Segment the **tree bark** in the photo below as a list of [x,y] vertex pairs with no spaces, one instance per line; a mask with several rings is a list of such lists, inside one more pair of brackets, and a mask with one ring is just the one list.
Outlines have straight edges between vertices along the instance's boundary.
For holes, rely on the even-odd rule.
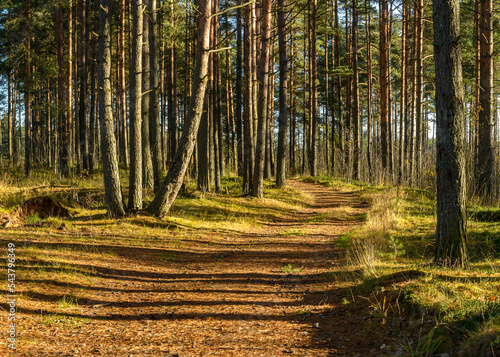
[[26,176],[30,176],[31,172],[32,162],[32,150],[31,143],[32,145],[31,134],[31,61],[30,57],[31,53],[31,31],[30,27],[31,19],[31,5],[30,0],[26,0],[26,70],[25,93],[25,172]]
[[80,12],[80,71],[79,75],[80,79],[79,100],[79,133],[80,155],[79,170],[85,178],[89,173],[89,152],[88,129],[87,122],[88,100],[88,82],[87,53],[88,34],[87,27],[87,0],[82,0]]
[[148,10],[150,18],[149,25],[150,62],[150,89],[151,91],[149,95],[150,101],[150,116],[149,120],[150,128],[150,144],[152,151],[152,156],[154,183],[155,193],[159,189],[163,173],[163,163],[161,150],[162,148],[159,112],[159,81],[158,58],[158,29],[157,0],[149,0],[149,4]]
[[493,156],[493,139],[492,135],[493,121],[493,49],[493,0],[481,0],[480,33],[480,91],[479,98],[480,108],[478,120],[478,154],[476,167],[477,193],[483,200],[485,204],[493,204],[493,193],[494,189],[493,184],[494,163]]
[[421,186],[422,156],[422,135],[423,129],[422,110],[423,112],[422,103],[422,92],[423,86],[422,82],[423,76],[422,58],[423,46],[423,0],[419,0],[416,4],[417,29],[416,46],[416,66],[417,70],[416,75],[416,87],[415,91],[416,97],[416,104],[415,102],[416,110],[415,114],[416,122],[416,129],[415,168],[417,187]]
[[372,182],[372,119],[373,115],[372,100],[372,80],[373,76],[372,67],[372,60],[371,37],[371,7],[368,6],[369,2],[365,0],[365,8],[367,15],[366,33],[367,41],[367,154],[366,152],[367,158],[368,182]]
[[265,153],[265,143],[267,128],[267,104],[269,85],[269,63],[271,23],[271,12],[272,4],[271,0],[263,0],[262,6],[263,14],[261,32],[261,54],[258,69],[259,94],[258,109],[258,120],[257,141],[255,163],[252,192],[252,196],[261,199],[263,198],[263,185],[264,175]]
[[[149,27],[150,29],[149,23],[150,13],[147,11],[143,11],[142,56],[142,127],[142,148],[143,182],[143,187],[149,189],[154,188],[154,183],[153,164],[151,152],[150,133],[150,94],[150,64]],[[151,0],[143,0],[144,8],[147,9],[151,6],[149,4]]]
[[243,194],[250,194],[252,185],[255,155],[253,141],[253,118],[254,114],[253,107],[254,103],[253,96],[253,87],[252,64],[253,60],[252,58],[255,54],[253,51],[253,26],[252,24],[253,20],[251,6],[247,6],[245,9],[245,38],[244,51],[245,49],[244,64],[245,81],[244,90],[244,125],[244,160],[243,183]]
[[353,87],[352,96],[353,104],[352,111],[353,133],[353,161],[352,163],[353,167],[352,171],[354,180],[360,180],[360,163],[359,159],[360,151],[360,126],[359,103],[359,84],[358,86],[359,78],[358,55],[358,29],[357,31],[358,22],[357,1],[353,0],[352,5],[352,57],[353,79]]
[[66,95],[65,91],[64,50],[63,25],[63,7],[62,0],[59,0],[56,18],[57,46],[58,76],[58,103],[57,110],[58,124],[61,140],[59,148],[60,152],[59,157],[60,161],[59,164],[59,172],[61,177],[67,177],[69,173],[68,162],[68,148],[69,132],[68,123],[66,117]]
[[178,150],[176,152],[173,163],[158,193],[148,208],[148,211],[161,218],[165,217],[173,203],[180,189],[194,149],[198,130],[203,109],[207,80],[210,36],[212,0],[199,0],[198,31],[198,37],[197,56],[193,88],[194,96],[191,97],[188,114]]
[[466,203],[465,148],[464,97],[462,78],[460,37],[459,0],[434,0],[433,6],[434,26],[434,53],[436,80],[437,159],[436,163],[437,185],[437,217],[435,262],[442,265],[464,267],[467,263],[466,232]]
[[132,0],[132,58],[130,72],[130,119],[130,145],[131,149],[130,166],[130,179],[128,208],[132,211],[136,211],[142,209],[142,133],[141,123],[142,105],[142,54],[143,32],[143,4],[142,0]]
[[120,148],[121,160],[127,167],[129,163],[127,132],[126,90],[125,59],[125,24],[126,14],[125,9],[126,7],[125,0],[120,0],[120,19],[119,48],[119,53],[118,58],[119,64],[118,66],[119,70],[118,81],[119,79],[118,88],[118,94],[120,103],[119,112],[119,119],[121,127],[120,132],[122,133],[122,137],[120,141]]
[[101,137],[101,150],[102,154],[105,192],[106,201],[108,209],[106,213],[110,216],[120,216],[124,215],[125,211],[123,203],[120,179],[119,174],[118,162],[112,106],[111,75],[111,38],[110,34],[111,30],[111,0],[100,0],[100,6],[99,11],[100,15],[99,28],[99,73],[98,77],[99,105],[99,113]]
[[390,113],[389,100],[389,85],[390,81],[389,74],[389,63],[388,40],[388,0],[380,0],[380,7],[380,88],[381,94],[380,103],[381,107],[380,112],[381,138],[382,160],[382,168],[386,179],[390,165],[389,148],[389,117]]
[[[241,8],[238,7],[236,17],[237,45],[236,60],[236,69],[235,106],[236,135],[237,139],[237,161],[238,165],[237,170],[238,176],[243,176],[243,143],[242,120],[242,89],[241,91],[242,83],[242,37],[241,14]],[[241,0],[237,0],[237,5],[240,5]]]
[[278,187],[284,187],[286,184],[286,164],[287,142],[288,119],[287,116],[287,95],[288,73],[288,64],[286,42],[285,4],[285,0],[278,0],[278,25],[279,47],[280,88],[279,89],[279,123],[278,142],[277,165],[276,183]]

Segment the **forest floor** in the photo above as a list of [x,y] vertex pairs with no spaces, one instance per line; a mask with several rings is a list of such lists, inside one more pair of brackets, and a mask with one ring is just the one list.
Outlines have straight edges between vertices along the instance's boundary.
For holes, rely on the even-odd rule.
[[[159,220],[144,213],[113,219],[106,218],[101,180],[77,180],[61,186],[47,182],[40,186],[39,177],[32,188],[23,183],[0,186],[4,194],[0,201],[0,243],[3,257],[7,257],[9,243],[15,243],[16,344],[18,356],[422,356],[449,355],[494,356],[500,345],[500,283],[500,259],[500,209],[472,207],[470,226],[471,267],[468,271],[442,269],[431,264],[434,241],[435,199],[428,191],[345,183],[327,178],[288,180],[289,188],[279,190],[267,182],[263,201],[239,196],[241,182],[236,178],[225,178],[223,194],[187,192],[178,198],[167,219]],[[43,219],[33,214],[17,225],[6,219],[15,216],[16,207],[28,198],[52,196],[69,208],[72,217]],[[9,306],[4,300],[0,302],[0,336],[7,336]],[[0,355],[7,355],[6,337],[0,341]],[[8,282],[6,266],[0,269],[0,281]],[[1,283],[0,294],[7,297],[7,283]]]
[[[106,231],[99,229],[99,217],[94,218],[93,227],[79,234],[78,239],[72,239],[64,229],[42,232],[29,227],[8,230],[2,234],[3,245],[12,240],[18,245],[17,260],[19,267],[18,291],[21,297],[18,303],[17,329],[18,333],[17,355],[28,356],[176,356],[372,356],[385,355],[384,348],[395,341],[390,329],[371,318],[369,298],[354,297],[351,284],[341,282],[328,273],[343,263],[344,250],[336,246],[335,239],[361,224],[368,205],[354,193],[337,191],[312,183],[288,181],[292,188],[309,196],[309,203],[257,228],[243,231],[226,229],[215,232],[200,230],[189,231],[154,247],[127,246],[127,240],[134,241],[134,232],[112,233],[113,238],[109,241]],[[52,250],[58,257],[49,261],[37,253],[43,250],[46,254]],[[25,270],[30,268],[42,272],[34,276]],[[2,326],[6,326],[6,314],[1,314]],[[329,216],[328,222],[316,218]]]

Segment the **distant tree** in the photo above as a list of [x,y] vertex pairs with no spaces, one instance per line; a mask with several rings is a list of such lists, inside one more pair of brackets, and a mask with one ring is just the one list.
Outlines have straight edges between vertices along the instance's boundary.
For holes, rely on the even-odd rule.
[[434,48],[436,96],[437,146],[436,175],[437,187],[437,218],[435,263],[450,266],[465,266],[467,262],[466,231],[465,137],[464,112],[464,95],[462,79],[462,57],[460,39],[459,0],[434,0],[433,6],[434,28]]

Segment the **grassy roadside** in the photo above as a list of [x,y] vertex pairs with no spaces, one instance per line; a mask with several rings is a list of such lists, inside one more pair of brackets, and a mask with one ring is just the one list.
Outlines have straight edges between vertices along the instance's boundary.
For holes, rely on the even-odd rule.
[[[470,259],[470,268],[466,270],[455,269],[451,270],[433,266],[432,262],[435,245],[436,205],[434,194],[427,191],[404,188],[381,186],[372,186],[360,183],[349,183],[327,177],[318,177],[304,179],[342,190],[358,191],[362,198],[372,203],[364,226],[342,237],[337,243],[347,248],[348,268],[338,272],[345,279],[357,284],[358,293],[365,294],[370,291],[373,295],[373,313],[380,316],[384,323],[404,325],[405,332],[400,332],[401,347],[398,354],[413,356],[430,356],[439,352],[480,357],[500,355],[500,235],[500,210],[471,204],[468,208],[468,239]],[[402,319],[401,309],[406,309],[406,319]]]

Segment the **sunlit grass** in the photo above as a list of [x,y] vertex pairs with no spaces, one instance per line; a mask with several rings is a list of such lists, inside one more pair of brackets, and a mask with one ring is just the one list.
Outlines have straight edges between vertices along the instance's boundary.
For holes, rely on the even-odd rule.
[[[371,204],[364,226],[345,235],[335,242],[337,246],[347,248],[347,265],[344,274],[340,271],[335,274],[336,279],[349,280],[358,285],[360,292],[366,293],[382,286],[403,298],[404,302],[413,307],[417,327],[421,328],[421,319],[431,317],[432,324],[426,325],[428,332],[434,334],[434,339],[444,343],[435,349],[449,352],[450,346],[462,342],[462,347],[470,351],[484,351],[476,356],[489,356],[500,348],[500,338],[494,333],[500,330],[500,212],[498,208],[489,208],[474,204],[469,205],[468,236],[470,268],[466,270],[450,270],[432,265],[435,243],[436,209],[435,195],[429,191],[394,187],[377,187],[361,185],[357,183],[347,183],[344,188],[357,192]],[[334,188],[343,184],[342,180],[323,178],[308,179]],[[400,276],[396,283],[391,283],[394,276]],[[425,350],[425,344],[418,348]]]

